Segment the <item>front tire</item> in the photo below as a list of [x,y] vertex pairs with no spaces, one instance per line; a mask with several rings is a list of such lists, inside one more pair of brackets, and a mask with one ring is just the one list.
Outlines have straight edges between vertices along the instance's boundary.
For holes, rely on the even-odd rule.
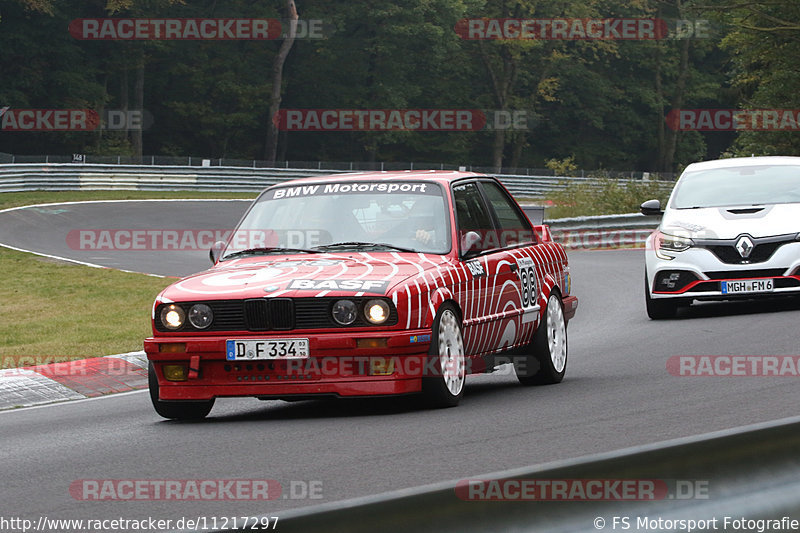
[[565,376],[568,351],[566,320],[560,295],[554,290],[548,298],[547,306],[544,313],[544,322],[540,323],[532,341],[526,348],[525,356],[514,358],[515,374],[522,385],[538,385],[553,384],[561,382]]
[[187,420],[195,420],[205,418],[211,410],[214,404],[215,399],[200,401],[163,401],[159,399],[159,388],[158,379],[154,369],[154,365],[151,361],[148,366],[148,382],[151,401],[156,412],[161,416],[168,419]]
[[429,368],[434,375],[422,377],[422,392],[430,406],[437,407],[455,407],[463,396],[465,379],[465,354],[461,321],[457,312],[452,304],[446,303],[440,307],[434,320],[431,345],[429,352],[430,364],[426,365],[426,374]]

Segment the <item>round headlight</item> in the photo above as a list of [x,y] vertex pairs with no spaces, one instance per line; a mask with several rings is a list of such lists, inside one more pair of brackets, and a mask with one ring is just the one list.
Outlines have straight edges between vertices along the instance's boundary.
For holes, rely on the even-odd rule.
[[204,329],[210,326],[213,320],[213,313],[210,307],[205,304],[195,304],[190,309],[188,315],[189,321],[196,329]]
[[160,315],[161,322],[167,329],[174,330],[181,328],[184,324],[186,316],[184,311],[181,307],[174,304],[170,304],[162,308]]
[[368,321],[373,324],[381,324],[388,320],[390,311],[389,306],[386,302],[382,300],[375,299],[367,301],[365,308],[365,316]]
[[332,316],[337,323],[341,325],[350,325],[355,321],[357,313],[356,304],[352,301],[343,299],[335,302],[332,309]]

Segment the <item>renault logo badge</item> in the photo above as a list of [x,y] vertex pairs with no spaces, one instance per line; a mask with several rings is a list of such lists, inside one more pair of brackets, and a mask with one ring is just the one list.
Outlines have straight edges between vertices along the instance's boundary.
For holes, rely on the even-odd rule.
[[743,259],[747,259],[751,253],[754,248],[754,244],[750,238],[746,236],[741,236],[738,240],[735,246],[740,255]]

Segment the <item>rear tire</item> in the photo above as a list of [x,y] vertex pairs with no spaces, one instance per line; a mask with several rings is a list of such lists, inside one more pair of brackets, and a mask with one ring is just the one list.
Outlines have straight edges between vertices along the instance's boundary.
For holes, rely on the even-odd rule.
[[453,304],[445,303],[439,309],[433,324],[431,343],[429,353],[430,359],[425,371],[432,370],[434,376],[422,376],[422,390],[426,400],[431,407],[455,407],[463,396],[465,377],[465,354],[461,321]]
[[678,304],[674,300],[668,299],[653,299],[650,294],[649,286],[647,276],[645,272],[645,300],[647,313],[650,319],[657,320],[673,318],[677,315]]
[[159,388],[158,379],[154,369],[154,365],[151,361],[148,366],[148,382],[151,401],[156,412],[161,416],[168,419],[185,420],[196,420],[204,418],[208,415],[214,405],[215,399],[200,401],[163,401],[159,399]]
[[520,383],[524,385],[536,385],[553,384],[561,382],[565,376],[568,351],[568,344],[566,322],[561,298],[557,291],[552,291],[548,299],[547,306],[544,312],[544,319],[534,334],[533,340],[525,349],[525,353],[521,359],[515,358],[514,363],[515,372]]

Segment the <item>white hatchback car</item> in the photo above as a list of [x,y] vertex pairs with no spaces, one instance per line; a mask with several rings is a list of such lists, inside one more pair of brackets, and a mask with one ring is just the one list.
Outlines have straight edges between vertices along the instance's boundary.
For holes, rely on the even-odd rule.
[[679,306],[689,305],[695,300],[723,300],[800,294],[800,157],[754,157],[717,160],[691,164],[682,173],[663,212],[658,199],[642,203],[641,210],[644,215],[663,215],[660,225],[648,238],[646,248],[645,294],[648,316],[653,319],[674,317]]

